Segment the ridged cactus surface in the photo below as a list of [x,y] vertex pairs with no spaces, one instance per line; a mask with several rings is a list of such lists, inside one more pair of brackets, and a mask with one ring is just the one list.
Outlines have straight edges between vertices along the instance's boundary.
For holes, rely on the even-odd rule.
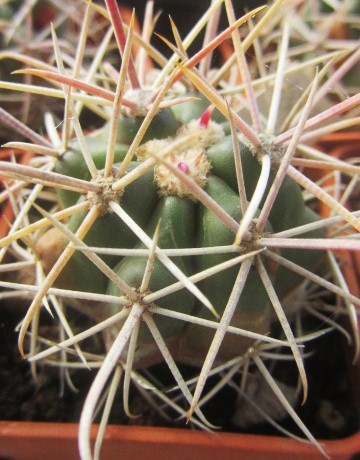
[[[157,246],[161,249],[180,249],[222,247],[231,246],[235,239],[236,223],[242,220],[242,213],[234,155],[240,154],[246,193],[249,201],[254,193],[261,171],[259,160],[263,152],[256,152],[246,140],[240,141],[235,152],[229,124],[218,112],[212,113],[204,98],[198,97],[193,101],[177,105],[173,109],[164,109],[157,113],[136,152],[135,156],[126,169],[126,173],[134,172],[152,159],[156,164],[111,196],[146,234],[152,239],[158,226]],[[239,264],[199,281],[199,288],[211,305],[211,309],[207,308],[185,287],[156,301],[157,305],[182,313],[208,319],[214,319],[222,315],[234,286],[239,269]],[[270,301],[256,269],[252,266],[232,321],[232,325],[265,334],[271,326]],[[285,178],[271,211],[265,230],[277,232],[316,221],[319,216],[306,206],[299,186],[289,178]],[[163,336],[168,340],[179,360],[197,365],[204,357],[213,337],[202,328],[169,318],[160,318],[157,323]],[[84,243],[91,247],[112,249],[145,248],[128,225],[103,202],[100,207],[101,214],[84,238]],[[60,275],[58,285],[69,289],[105,293],[118,296],[125,294],[78,250],[72,257]],[[103,255],[103,260],[130,286],[139,291],[149,257]],[[187,278],[236,257],[238,253],[223,253],[175,256],[172,260]],[[141,116],[124,116],[119,123],[112,176],[115,177],[143,120]],[[55,172],[88,181],[91,176],[76,140],[69,149],[56,161]],[[101,181],[101,172],[105,165],[109,124],[85,138],[99,174],[95,181]],[[280,299],[292,291],[302,278],[286,269],[275,266],[270,270]],[[147,292],[156,292],[173,284],[178,280],[160,260],[156,259]],[[227,225],[192,192],[183,176],[195,182],[233,221],[234,226]],[[315,268],[319,261],[318,254],[311,251],[288,249],[283,251],[287,258],[309,269]],[[244,351],[250,342],[242,337],[226,337],[218,358],[230,358]],[[258,236],[255,229],[256,218],[261,208],[261,204],[243,246],[239,247],[238,254],[256,248]],[[84,196],[72,191],[58,190],[58,197],[65,207],[85,200]],[[54,253],[62,251],[68,242],[61,231],[52,231],[54,240]],[[66,225],[75,233],[86,216],[85,211],[74,215]],[[139,341],[152,352],[152,336],[144,326]],[[103,317],[116,313],[120,306],[114,304],[103,310]],[[311,237],[320,236],[324,232],[317,230],[305,235]],[[87,197],[96,202],[100,195],[90,192]],[[38,243],[39,248],[49,236],[46,232]],[[267,189],[270,189],[275,174],[271,173]]]

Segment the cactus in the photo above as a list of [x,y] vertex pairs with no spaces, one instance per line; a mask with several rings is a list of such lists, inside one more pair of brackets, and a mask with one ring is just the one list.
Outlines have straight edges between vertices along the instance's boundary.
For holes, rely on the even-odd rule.
[[[285,62],[289,58],[290,26],[286,24],[296,5],[277,0],[268,9],[257,8],[236,21],[231,1],[213,2],[184,42],[172,22],[176,45],[163,38],[175,55],[167,61],[150,45],[147,33],[141,37],[134,32],[134,17],[126,27],[114,0],[106,0],[106,9],[88,3],[73,69],[66,69],[55,31],[53,36],[56,67],[24,69],[20,72],[50,80],[57,88],[41,87],[42,94],[65,98],[64,125],[57,129],[55,120],[46,114],[48,139],[13,121],[18,132],[26,133],[32,143],[9,142],[6,147],[29,150],[35,154],[29,167],[0,162],[1,174],[21,179],[29,194],[17,198],[17,206],[22,208],[7,237],[1,239],[1,258],[8,254],[20,260],[3,266],[16,273],[22,260],[34,284],[21,285],[35,294],[19,330],[19,351],[30,361],[35,375],[37,363],[50,358],[65,365],[73,351],[81,362],[92,368],[92,356],[80,349],[82,339],[102,332],[106,353],[86,400],[80,422],[80,451],[82,458],[92,458],[89,439],[91,421],[107,384],[114,389],[123,374],[124,408],[131,415],[128,398],[131,380],[144,393],[149,386],[142,371],[157,363],[166,363],[188,406],[184,409],[157,387],[153,395],[202,428],[214,428],[202,412],[201,400],[207,380],[212,373],[242,371],[245,381],[250,361],[268,383],[276,396],[280,390],[263,361],[262,352],[274,348],[290,349],[302,382],[304,401],[308,391],[301,344],[308,336],[297,337],[291,325],[303,314],[302,308],[292,309],[293,298],[307,283],[319,285],[343,300],[352,323],[357,348],[356,313],[360,300],[349,292],[335,257],[337,250],[360,247],[356,238],[342,238],[330,230],[341,222],[358,233],[360,229],[359,219],[300,169],[329,167],[355,177],[359,167],[334,160],[311,145],[320,134],[344,127],[333,119],[358,105],[358,94],[312,114],[325,74],[315,72],[308,82],[308,74],[319,61],[288,66],[293,74],[298,74],[304,93],[292,109],[280,103],[289,96],[281,93],[296,76],[288,77]],[[109,20],[109,28],[115,35],[121,56],[119,71],[107,61],[105,38],[87,76],[87,63],[82,59],[92,8]],[[251,70],[244,52],[265,42],[268,27],[280,28],[281,35],[275,73],[257,74],[267,68],[264,55]],[[41,307],[57,313],[63,337],[59,344],[44,346],[38,333]],[[209,38],[203,49],[190,58],[186,49],[203,27],[214,30],[213,20],[223,3],[229,24],[226,30]],[[234,55],[217,73],[204,70],[213,50],[231,37]],[[77,308],[95,324],[75,335],[64,306]],[[86,134],[79,120],[84,105],[102,119],[99,128]],[[280,400],[308,439],[325,452],[281,395]],[[196,369],[197,382],[194,388],[179,371],[179,364],[187,364]],[[325,202],[337,216],[324,220],[314,209],[317,201]],[[146,8],[144,31],[152,30],[152,2]],[[249,34],[242,42],[238,29],[249,23]],[[131,52],[135,41],[142,50],[136,63]],[[1,285],[10,290],[20,286],[16,279]],[[270,108],[261,114],[261,101],[270,99]],[[97,457],[101,443],[102,428],[94,451]],[[148,69],[150,58],[162,69]],[[37,86],[16,88],[36,92]],[[30,335],[30,347],[25,351],[26,335]],[[106,424],[108,414],[105,409],[101,424]],[[318,133],[317,128],[326,121],[328,125]],[[26,248],[19,249],[19,240],[26,242]],[[349,115],[347,123],[357,123]],[[106,406],[111,405],[112,390]]]

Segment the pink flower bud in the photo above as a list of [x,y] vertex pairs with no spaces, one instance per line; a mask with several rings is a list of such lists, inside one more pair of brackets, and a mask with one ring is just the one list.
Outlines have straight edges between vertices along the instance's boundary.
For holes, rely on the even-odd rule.
[[210,120],[214,107],[214,106],[211,105],[204,111],[200,118],[200,126],[204,127],[205,129],[208,125]]
[[190,173],[190,169],[187,163],[182,161],[177,164],[177,166],[180,170],[186,174],[189,174]]

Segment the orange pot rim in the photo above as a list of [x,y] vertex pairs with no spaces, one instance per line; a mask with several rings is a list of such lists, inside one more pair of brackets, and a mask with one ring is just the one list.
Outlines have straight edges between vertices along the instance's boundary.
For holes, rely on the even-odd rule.
[[[0,209],[0,239],[6,236],[9,230],[11,225],[15,218],[15,214],[10,200],[7,200]],[[17,150],[11,149],[0,149],[0,160],[2,161],[7,160],[13,156],[17,157],[20,164],[27,164],[33,155],[31,152]],[[8,185],[12,183],[12,181],[6,181]],[[0,182],[5,179],[0,176]]]
[[[333,148],[329,150],[329,155],[341,160],[345,160],[354,157],[354,158],[359,157],[360,148],[360,132],[350,132],[342,134],[350,134],[350,140],[339,144],[335,144]],[[360,254],[358,251],[354,251],[346,255],[346,251],[339,251],[338,254],[343,258],[348,259],[348,257],[351,257],[353,264],[350,270],[347,269],[347,263],[345,260],[343,269],[347,271],[350,278],[354,276],[360,277]],[[326,205],[321,203],[320,208],[320,215],[323,217],[328,217],[328,213],[329,209]],[[330,178],[326,181],[326,185],[331,186],[334,182],[333,178],[329,177]],[[355,137],[359,140],[359,142],[352,142]],[[341,133],[333,133],[335,135]],[[360,295],[359,291],[356,295]],[[356,134],[356,137],[351,135]]]
[[332,133],[327,134],[321,137],[320,141],[318,141],[322,144],[331,144],[351,142],[359,142],[360,144],[360,132],[359,130],[356,130],[352,131],[340,131]]
[[[166,428],[160,427],[109,425],[107,429],[101,453],[101,459],[122,458],[136,460],[142,460],[146,458],[171,458],[175,460],[210,460],[218,460],[220,456],[229,460],[262,460],[269,459],[286,460],[293,458],[312,460],[319,460],[323,458],[314,446],[287,438],[263,435],[228,433],[211,433],[175,428]],[[72,460],[78,459],[78,451],[77,442],[78,424],[31,422],[12,422],[0,421],[0,438],[2,442],[0,449],[0,454],[5,458],[11,458],[15,460],[30,460],[37,457],[45,459],[45,452],[50,453],[53,460],[59,460],[65,458]],[[360,445],[360,432],[346,438],[338,440],[319,440],[332,460],[342,460],[350,458],[357,453]],[[92,426],[92,438],[93,440],[98,426]]]

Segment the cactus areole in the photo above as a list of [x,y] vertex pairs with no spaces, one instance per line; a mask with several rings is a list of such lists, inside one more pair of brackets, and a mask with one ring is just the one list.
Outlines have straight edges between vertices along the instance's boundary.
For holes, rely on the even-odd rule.
[[[218,112],[207,110],[204,100],[177,104],[173,109],[162,109],[156,114],[133,156],[124,169],[123,174],[119,175],[129,149],[144,119],[143,115],[125,114],[120,118],[114,164],[111,174],[105,177],[101,174],[91,180],[100,186],[100,193],[90,192],[87,197],[93,205],[99,206],[100,215],[84,239],[85,244],[93,247],[122,248],[146,248],[133,231],[114,213],[109,204],[116,202],[151,239],[159,225],[157,247],[163,249],[203,248],[233,245],[237,226],[242,218],[232,138],[229,134],[229,124]],[[239,269],[239,263],[200,281],[197,286],[210,302],[214,310],[210,311],[185,287],[162,297],[149,304],[205,319],[215,320],[214,311],[221,317],[233,288]],[[213,334],[207,328],[162,316],[157,319],[157,324],[171,351],[178,360],[195,365],[201,362],[211,342]],[[270,330],[270,302],[256,269],[252,267],[230,325],[265,334]],[[270,214],[265,230],[280,231],[317,220],[317,215],[305,205],[299,185],[286,177]],[[125,295],[80,252],[75,252],[58,281],[73,289],[103,293],[119,296]],[[187,277],[257,248],[257,241],[261,236],[254,232],[256,217],[238,251],[212,254],[182,255],[170,258]],[[139,292],[148,258],[144,256],[120,256],[110,254],[100,255],[122,280]],[[260,174],[259,152],[255,155],[248,143],[239,140],[239,147],[247,198],[250,202]],[[56,171],[62,174],[88,180],[90,175],[78,145],[74,142],[71,149],[64,153],[56,165]],[[159,359],[150,333],[145,325],[141,325],[135,365],[140,366],[155,363]],[[93,160],[99,170],[105,167],[107,142],[110,127],[106,126],[95,135],[89,135],[86,139]],[[167,287],[179,280],[156,258],[148,287],[142,298]],[[249,339],[227,334],[217,359],[228,359],[242,353],[249,345]],[[273,271],[274,282],[279,295],[284,296],[300,281],[296,276],[282,268],[275,267]],[[286,257],[309,269],[317,262],[319,255],[306,251],[287,250]],[[205,193],[227,214],[234,225],[225,224],[214,212],[204,205],[192,184]],[[62,190],[58,195],[65,207],[85,198],[73,192]],[[114,304],[93,315],[97,318],[107,317],[125,307]],[[84,214],[80,213],[71,218],[68,225],[73,232],[77,230],[84,218]],[[268,191],[276,171],[272,171],[267,187]],[[114,186],[128,177],[123,188]],[[279,159],[278,151],[274,157],[274,165]]]

